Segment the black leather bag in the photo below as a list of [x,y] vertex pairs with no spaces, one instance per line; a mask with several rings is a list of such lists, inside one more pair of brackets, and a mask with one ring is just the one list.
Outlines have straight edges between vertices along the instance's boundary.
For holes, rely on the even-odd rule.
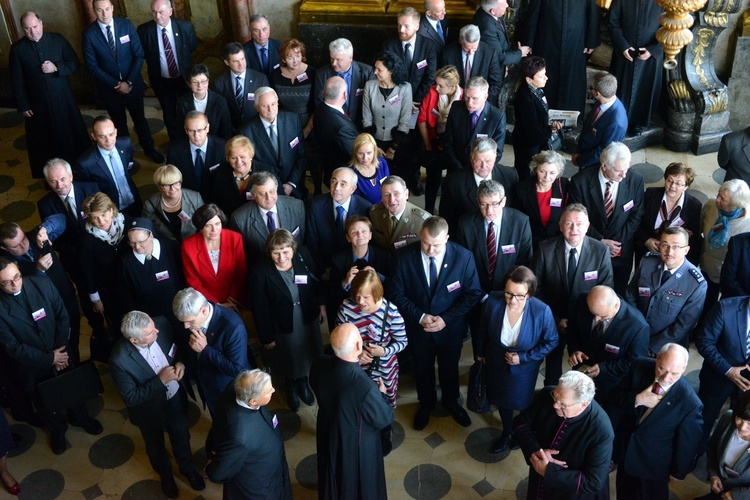
[[476,413],[486,413],[491,410],[491,406],[486,395],[485,368],[484,364],[480,361],[476,361],[470,369],[468,387],[467,408]]
[[43,405],[48,412],[55,412],[74,407],[90,399],[103,393],[104,389],[96,365],[91,361],[81,363],[75,367],[64,370],[53,377],[37,384],[37,390]]

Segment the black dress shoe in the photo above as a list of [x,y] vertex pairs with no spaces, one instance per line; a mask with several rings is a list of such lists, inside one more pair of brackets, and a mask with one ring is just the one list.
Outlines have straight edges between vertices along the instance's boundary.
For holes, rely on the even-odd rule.
[[415,430],[421,430],[425,428],[429,421],[431,410],[432,412],[432,407],[428,405],[420,405],[414,417],[413,426]]
[[289,381],[286,385],[287,401],[288,406],[291,411],[296,412],[298,411],[300,406],[299,397],[297,392],[296,385],[293,381]]
[[165,157],[154,148],[145,151],[146,155],[150,158],[155,162],[159,164],[160,164],[164,163],[165,159]]
[[469,416],[465,410],[458,404],[454,404],[447,407],[446,408],[451,414],[453,418],[457,423],[463,427],[468,427],[472,424]]
[[303,377],[295,380],[296,389],[297,389],[299,397],[306,405],[310,406],[314,405],[315,401],[314,395],[309,386],[307,377]]
[[52,450],[55,455],[61,455],[66,451],[67,447],[67,442],[64,434],[55,434],[51,436],[50,445]]
[[204,479],[195,469],[187,474],[184,474],[188,481],[192,489],[196,491],[201,491],[205,489],[206,485]]
[[172,475],[170,474],[162,477],[161,480],[161,487],[162,491],[166,497],[171,498],[178,498],[178,489],[175,481]]
[[82,423],[81,426],[86,433],[93,435],[100,435],[103,431],[103,427],[99,421],[90,417],[89,419]]
[[491,449],[491,453],[502,453],[510,448],[510,438],[506,436],[502,436],[494,442]]

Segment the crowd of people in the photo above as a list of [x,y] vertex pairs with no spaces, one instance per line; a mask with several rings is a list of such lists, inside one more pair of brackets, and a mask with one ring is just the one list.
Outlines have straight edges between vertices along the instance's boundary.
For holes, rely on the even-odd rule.
[[[42,19],[31,11],[20,17],[25,37],[14,44],[10,54],[13,89],[26,122],[30,167],[51,189],[38,203],[41,225],[27,233],[13,222],[0,223],[0,377],[13,419],[49,429],[51,451],[60,455],[67,449],[65,415],[46,409],[34,386],[80,363],[79,338],[82,318],[92,327],[91,356],[109,364],[114,385],[143,437],[148,457],[167,498],[179,495],[164,437],[167,432],[180,471],[196,492],[205,489],[204,476],[224,484],[226,498],[291,498],[290,479],[277,416],[265,409],[282,381],[289,410],[317,404],[318,489],[322,498],[386,498],[384,460],[397,401],[401,366],[416,384],[418,403],[412,428],[425,429],[438,402],[463,428],[472,425],[460,394],[459,359],[469,336],[474,359],[484,366],[486,397],[499,413],[503,432],[487,449],[498,455],[520,447],[529,465],[529,498],[607,498],[609,472],[616,467],[619,498],[667,498],[670,478],[682,479],[707,452],[712,498],[731,498],[750,485],[750,398],[748,311],[750,290],[750,187],[740,175],[728,179],[705,206],[687,192],[696,173],[681,162],[665,166],[663,187],[646,189],[622,138],[647,128],[660,87],[644,81],[643,71],[660,66],[661,51],[654,39],[656,6],[636,17],[617,0],[608,21],[616,48],[611,71],[597,74],[590,88],[597,103],[585,118],[574,162],[580,171],[568,180],[559,147],[563,126],[549,119],[550,108],[584,111],[586,55],[599,45],[600,11],[593,0],[531,0],[514,48],[505,27],[506,0],[482,0],[471,25],[449,30],[443,0],[426,0],[424,15],[408,6],[397,13],[398,36],[388,41],[371,65],[354,60],[352,43],[340,37],[329,44],[330,66],[311,68],[301,40],[275,41],[264,15],[249,18],[250,41],[227,44],[221,56],[228,70],[211,81],[207,66],[191,63],[197,40],[192,24],[173,18],[170,0],[151,1],[152,20],[136,28],[127,19],[114,17],[112,0],[92,0],[96,20],[83,32],[83,59],[108,114],[94,118],[89,140],[66,78],[79,68],[76,53],[60,34],[44,33]],[[203,473],[192,465],[187,417],[187,399],[200,401],[213,419]],[[496,105],[501,85],[515,63],[522,74],[515,96],[514,167],[500,165],[507,131],[505,112]],[[159,165],[152,176],[157,192],[144,202],[133,179],[134,159],[125,110],[132,118],[143,152]],[[170,138],[166,159],[155,147],[144,113],[143,60]],[[12,445],[4,418],[0,425],[0,477],[10,493],[21,489],[7,470],[5,455]],[[691,339],[704,359],[697,394],[684,378]],[[81,405],[68,409],[67,421],[97,435],[104,429]],[[273,380],[248,347],[257,339]],[[408,201],[410,193],[426,195],[424,209]],[[545,389],[535,390],[543,362]],[[306,171],[312,175],[314,194],[308,197]],[[719,417],[727,399],[734,409]]]

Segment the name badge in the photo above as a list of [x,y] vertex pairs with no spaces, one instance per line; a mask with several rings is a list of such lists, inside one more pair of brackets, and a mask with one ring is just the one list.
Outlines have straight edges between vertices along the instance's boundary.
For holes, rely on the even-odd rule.
[[298,227],[294,229],[291,234],[292,234],[293,237],[296,238],[299,236],[300,232],[300,228]]
[[279,422],[276,414],[274,414],[272,420],[273,428],[275,429],[278,425]]
[[401,99],[400,95],[396,94],[388,99],[388,101],[392,106],[401,102]]
[[619,354],[620,348],[619,346],[615,346],[610,344],[605,344],[605,351],[611,353],[615,354]]
[[461,288],[461,286],[459,281],[456,281],[452,283],[448,285],[447,284],[447,288],[448,292],[452,292]]
[[638,287],[638,292],[639,296],[646,297],[650,297],[651,295],[651,291],[649,287]]
[[355,96],[357,97],[361,97],[363,94],[364,89],[362,88],[357,88],[355,92]]
[[685,223],[686,222],[679,217],[678,215],[672,222],[670,225],[670,227],[682,227]]
[[423,60],[417,63],[417,65],[416,65],[418,69],[422,69],[428,66],[426,59]]
[[251,192],[249,191],[248,190],[245,194],[246,200],[248,201],[253,200],[253,196]]
[[213,172],[215,170],[220,166],[220,163],[218,163],[214,165],[210,167],[209,166],[209,171]]
[[176,344],[173,343],[169,350],[168,355],[173,358],[176,353],[177,349]]
[[162,272],[156,273],[155,276],[157,281],[161,281],[168,280],[169,278],[169,273],[168,271],[164,271]]
[[247,101],[253,101],[255,100],[254,93],[248,93],[247,96]]
[[134,164],[133,162],[129,162],[127,168],[129,170],[131,170]]
[[431,111],[431,114],[435,116],[439,116],[440,114],[437,108],[433,108]]
[[187,224],[191,219],[184,211],[180,211],[180,213],[178,214],[178,218],[182,221],[180,222]]
[[584,272],[584,280],[586,281],[593,280],[597,280],[598,278],[598,272],[599,271],[596,270],[592,271]]
[[274,70],[280,67],[280,64],[275,64],[277,65],[274,65],[272,69],[274,69]]
[[87,218],[86,214],[82,211],[80,213],[80,218],[83,219],[87,219]]
[[624,205],[623,206],[623,211],[626,212],[633,208],[634,206],[634,202],[635,201],[631,200]]
[[300,142],[299,138],[297,137],[295,137],[289,144],[292,149],[296,147]]
[[299,285],[300,284],[308,284],[308,276],[306,275],[295,275],[294,278],[294,283]]
[[297,76],[297,80],[298,82],[302,82],[308,80],[309,77],[308,76],[305,71],[303,73]]
[[505,245],[501,246],[502,253],[505,254],[511,254],[516,253],[515,244],[510,244],[512,245]]
[[129,35],[125,35],[121,37],[120,36],[119,40],[121,44],[129,43],[130,41]]
[[34,321],[38,321],[46,317],[46,313],[44,308],[42,308],[34,312],[32,312],[32,317]]
[[407,245],[407,241],[405,240],[400,240],[395,242],[394,243],[394,247],[395,249],[399,249],[406,246]]
[[477,134],[476,137],[477,139],[488,138],[488,134]]
[[561,207],[562,205],[562,199],[560,198],[551,198],[550,201],[550,206],[553,207]]

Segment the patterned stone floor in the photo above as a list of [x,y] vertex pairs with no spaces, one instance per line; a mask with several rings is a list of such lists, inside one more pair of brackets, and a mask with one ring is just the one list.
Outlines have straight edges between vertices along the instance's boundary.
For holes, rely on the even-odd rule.
[[[397,411],[395,450],[385,459],[389,496],[394,499],[483,498],[511,499],[525,498],[527,467],[519,450],[497,456],[488,453],[489,444],[501,433],[498,414],[471,415],[473,425],[465,430],[444,413],[437,412],[423,431],[413,431],[411,422],[417,407],[416,393],[412,377],[404,376],[401,381],[399,405]],[[90,409],[104,425],[102,436],[90,436],[78,428],[71,428],[66,435],[71,446],[62,456],[56,456],[49,450],[47,432],[8,419],[21,441],[9,459],[9,468],[22,485],[22,498],[35,500],[52,499],[108,498],[141,499],[162,498],[157,475],[150,468],[139,432],[127,419],[123,403],[113,388],[107,365],[99,365],[106,392],[101,397],[89,402]],[[18,221],[25,230],[39,223],[35,202],[47,192],[42,182],[31,178],[28,170],[22,119],[13,109],[0,109],[0,220]],[[295,498],[306,499],[316,498],[315,407],[303,406],[297,414],[286,410],[281,390],[269,407],[279,415],[285,440]],[[715,153],[698,157],[688,153],[672,153],[658,146],[633,153],[633,168],[643,173],[648,185],[660,185],[665,165],[673,161],[683,161],[699,172],[691,191],[704,201],[715,195],[724,171],[717,170]],[[196,464],[201,468],[205,461],[204,442],[212,421],[208,414],[191,402],[190,407],[191,435]],[[672,498],[690,499],[708,492],[704,463],[685,480],[671,484]],[[178,473],[176,477],[181,499],[221,499],[221,485],[210,484],[201,494],[194,492]],[[151,177],[156,165],[140,152],[136,152],[141,168],[135,179],[144,196],[154,192]],[[167,136],[154,102],[147,102],[147,114],[158,146],[164,153]],[[468,344],[463,352],[460,369],[464,392],[472,359]],[[692,348],[692,358],[687,372],[691,382],[697,386],[701,358]],[[513,148],[506,145],[502,163],[513,165]],[[88,125],[99,111],[92,109],[82,109]],[[82,340],[82,357],[87,358],[87,337]],[[570,177],[577,169],[569,164],[565,173]],[[12,497],[0,487],[0,500]],[[614,499],[614,472],[610,479]],[[420,206],[423,198],[411,198]]]

